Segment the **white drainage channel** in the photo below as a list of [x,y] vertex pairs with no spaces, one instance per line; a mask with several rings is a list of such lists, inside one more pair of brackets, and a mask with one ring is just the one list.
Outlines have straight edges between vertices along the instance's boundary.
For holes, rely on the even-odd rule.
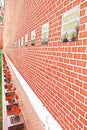
[[16,75],[22,86],[26,94],[29,99],[29,100],[31,103],[34,109],[37,113],[38,115],[45,127],[45,130],[62,130],[61,126],[58,124],[58,123],[48,111],[44,106],[40,100],[32,90],[30,87],[18,71],[10,60],[5,53],[7,59],[8,59],[9,62]]

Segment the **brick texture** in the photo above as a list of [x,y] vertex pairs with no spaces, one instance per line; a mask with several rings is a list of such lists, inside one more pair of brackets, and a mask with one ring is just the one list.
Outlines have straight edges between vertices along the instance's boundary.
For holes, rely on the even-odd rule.
[[[68,0],[31,0],[11,0],[5,0],[5,6],[4,29],[4,50],[18,70],[31,87],[31,88],[36,94],[47,108],[49,111],[58,122],[62,126],[63,130],[87,130],[87,117],[86,119],[87,111],[87,16],[87,0],[74,0],[76,1]],[[61,14],[74,7],[80,3],[80,17],[79,36],[78,41],[72,42],[60,43],[61,27],[62,22],[62,18]],[[49,21],[49,41],[47,45],[41,45],[41,26]],[[12,48],[12,44],[17,40],[26,35],[28,33],[28,46],[23,46],[15,48]],[[36,39],[35,46],[31,46],[31,31],[36,29]]]

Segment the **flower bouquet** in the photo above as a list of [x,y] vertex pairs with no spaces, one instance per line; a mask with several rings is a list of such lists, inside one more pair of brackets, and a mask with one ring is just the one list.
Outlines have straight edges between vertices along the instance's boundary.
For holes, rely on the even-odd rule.
[[6,84],[5,87],[5,89],[12,89],[13,87],[13,83],[9,83],[11,84]]
[[6,86],[4,86],[8,89],[5,89],[5,95],[7,96],[11,95],[15,95],[15,91],[16,89],[17,88],[13,87],[13,84],[9,84]]
[[19,95],[10,95],[5,97],[7,98],[4,100],[8,101],[7,106],[7,110],[12,110],[10,109],[14,106],[18,106],[18,102],[17,101],[19,97],[17,96]]
[[13,106],[11,109],[12,112],[14,116],[13,117],[11,121],[12,123],[16,123],[20,121],[20,117],[19,114],[21,113],[21,109],[17,106]]

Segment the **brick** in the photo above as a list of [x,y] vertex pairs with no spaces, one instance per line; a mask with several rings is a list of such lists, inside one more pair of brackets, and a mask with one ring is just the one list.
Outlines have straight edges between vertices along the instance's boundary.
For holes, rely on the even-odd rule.
[[81,89],[80,88],[80,93],[85,96],[87,96],[87,90]]
[[[75,66],[74,69],[75,72],[81,73],[81,68],[77,66]],[[80,64],[80,63],[79,62],[79,64]]]
[[72,70],[73,67],[71,65],[67,65],[67,69],[70,70]]
[[78,92],[79,92],[79,87],[75,85],[72,85],[72,89]]
[[76,65],[76,60],[70,60],[70,64],[72,64]]
[[76,122],[73,122],[74,127],[77,129],[78,129],[78,124],[77,126]]
[[83,39],[83,45],[87,45],[87,39]]
[[87,75],[87,69],[82,68],[84,69],[82,69],[82,74]]
[[79,79],[85,82],[87,82],[87,77],[85,76],[79,75]]
[[86,66],[86,62],[84,61],[77,61],[77,65],[85,67]]
[[[79,105],[81,105],[79,100],[75,98],[73,98],[73,103],[79,107],[81,106]],[[83,108],[85,107],[83,106],[82,106]]]
[[74,78],[70,77],[68,78],[69,82],[74,83]]
[[77,117],[78,119],[79,116],[77,112],[73,109],[72,111],[73,115]]
[[65,1],[64,0],[64,5],[67,5],[69,2],[69,0]]
[[[85,30],[85,24],[83,24],[79,27],[79,31],[81,31]],[[81,43],[82,43],[82,42],[81,41]]]
[[69,93],[73,96],[75,95],[75,92],[71,89],[69,89]]
[[76,45],[79,46],[77,45],[82,45],[82,40],[78,40],[77,42],[76,40]]
[[87,98],[85,98],[85,103],[87,106]]
[[73,114],[71,113],[69,114],[70,118],[74,120],[75,119]]
[[80,116],[80,120],[86,125],[87,125],[87,120]]
[[83,86],[84,89],[87,89],[87,83],[84,83]]
[[74,58],[79,59],[80,59],[81,55],[82,54],[74,54]]
[[85,47],[78,47],[78,52],[85,52]]
[[78,80],[75,80],[75,84],[80,87],[82,87],[82,82]]
[[80,108],[84,111],[87,112],[87,106],[83,104],[80,104]]
[[71,4],[67,6],[67,10],[71,9],[72,8],[72,4]]
[[68,83],[66,80],[66,85],[69,87],[71,87],[72,84],[68,81]]
[[83,31],[85,32],[80,32],[80,38],[86,38],[87,36],[87,31]]
[[65,74],[70,76],[70,71],[69,70],[65,70]]
[[81,18],[80,23],[81,21],[81,25],[82,24],[87,22],[87,16],[83,16],[85,17]]
[[76,111],[81,115],[84,117],[85,112],[80,109],[81,108],[76,107]]
[[81,5],[81,9],[82,9],[87,7],[87,2],[86,1],[82,4]]
[[82,54],[82,58],[83,60],[87,60],[87,54]]
[[84,16],[85,14],[85,9],[80,11],[80,16]]
[[72,52],[77,52],[77,48],[75,47],[73,47],[72,50]]
[[85,117],[87,120],[87,113],[85,113]]
[[73,6],[75,6],[79,4],[80,2],[80,0],[75,0],[75,2],[73,2]]
[[87,130],[87,126],[86,127],[85,125],[84,130]]
[[71,76],[75,78],[79,77],[77,76],[79,75],[73,72],[71,72]]
[[74,110],[75,108],[75,107],[74,103],[70,101],[69,104]]
[[77,93],[76,94],[76,98],[82,102],[84,103],[84,98],[81,94]]
[[[72,96],[70,94],[66,93],[65,94],[66,98],[70,100],[72,99]],[[67,107],[69,107],[70,108],[68,104]]]
[[70,125],[70,129],[74,130],[76,128],[72,125]]
[[78,124],[78,127],[79,125],[82,129],[83,125],[80,120],[76,119],[76,123]]

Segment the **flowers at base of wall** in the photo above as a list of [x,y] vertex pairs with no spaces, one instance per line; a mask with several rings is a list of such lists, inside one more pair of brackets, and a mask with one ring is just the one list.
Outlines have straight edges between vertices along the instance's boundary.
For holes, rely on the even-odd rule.
[[16,122],[20,121],[19,113],[20,114],[21,113],[21,109],[17,106],[13,106],[11,109],[12,112],[14,116],[14,122]]

